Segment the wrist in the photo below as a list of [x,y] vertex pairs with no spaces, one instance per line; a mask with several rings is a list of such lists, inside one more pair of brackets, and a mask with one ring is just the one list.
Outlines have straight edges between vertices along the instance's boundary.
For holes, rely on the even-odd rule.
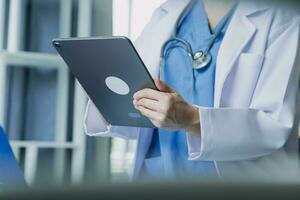
[[191,106],[190,111],[190,117],[188,125],[186,129],[186,132],[190,134],[201,134],[200,121],[200,116],[199,109],[193,106]]

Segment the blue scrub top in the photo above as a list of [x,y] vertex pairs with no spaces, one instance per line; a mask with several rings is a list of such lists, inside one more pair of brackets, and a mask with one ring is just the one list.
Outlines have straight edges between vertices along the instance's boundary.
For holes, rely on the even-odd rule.
[[[188,161],[188,151],[186,133],[179,131],[168,131],[157,128],[154,132],[151,144],[146,157],[144,163],[141,173],[141,178],[148,179],[157,179],[192,178],[198,177],[205,178],[213,178],[218,176],[213,162],[197,161]],[[204,107],[214,107],[214,88],[216,61],[217,55],[226,30],[229,23],[228,22],[218,37],[210,51],[213,57],[212,63],[204,69],[194,70],[186,50],[180,43],[174,42],[168,45],[165,50],[166,54],[165,59],[164,73],[163,81],[176,90],[186,101],[192,105],[196,105]],[[184,39],[192,45],[193,52],[195,52],[206,49],[214,33],[226,18],[221,19],[213,31],[210,27],[207,15],[204,6],[203,1],[199,0],[195,4],[187,14],[177,29],[177,37]]]
[[23,189],[27,188],[27,185],[24,178],[23,174],[16,161],[5,134],[2,128],[0,128],[0,191],[8,189],[8,190]]

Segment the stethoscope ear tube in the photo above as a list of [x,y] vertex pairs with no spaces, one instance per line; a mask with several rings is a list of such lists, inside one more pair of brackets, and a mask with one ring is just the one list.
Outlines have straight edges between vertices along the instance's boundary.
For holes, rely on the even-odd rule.
[[164,70],[163,70],[165,65],[164,58],[162,57],[160,57],[159,68],[160,72],[159,70],[159,80],[164,81]]

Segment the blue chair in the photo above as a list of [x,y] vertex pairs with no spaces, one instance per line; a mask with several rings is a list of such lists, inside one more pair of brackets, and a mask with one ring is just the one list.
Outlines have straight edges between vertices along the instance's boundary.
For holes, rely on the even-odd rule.
[[7,189],[11,190],[18,189],[16,190],[28,188],[22,172],[15,158],[6,136],[2,128],[0,126],[0,190],[2,189],[6,190]]

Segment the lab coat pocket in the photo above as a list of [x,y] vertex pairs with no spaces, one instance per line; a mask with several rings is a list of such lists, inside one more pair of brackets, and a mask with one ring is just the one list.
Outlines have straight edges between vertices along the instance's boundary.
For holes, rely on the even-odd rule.
[[242,53],[238,59],[236,65],[231,74],[229,79],[230,81],[230,88],[228,94],[236,94],[231,96],[240,97],[232,99],[229,97],[230,102],[226,102],[239,107],[247,107],[250,105],[254,91],[256,87],[260,74],[264,60],[264,55],[260,54],[246,53]]

